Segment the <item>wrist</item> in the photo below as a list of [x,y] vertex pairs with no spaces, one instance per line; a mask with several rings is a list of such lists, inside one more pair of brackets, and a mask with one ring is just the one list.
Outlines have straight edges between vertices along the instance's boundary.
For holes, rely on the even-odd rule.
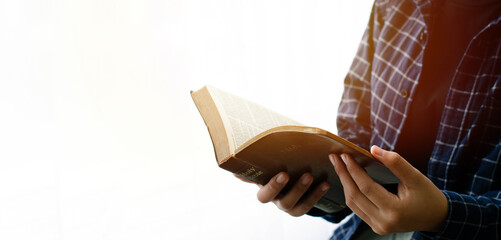
[[443,191],[438,191],[440,192],[439,199],[440,199],[437,203],[435,208],[432,209],[436,210],[432,212],[433,216],[432,221],[430,221],[431,225],[430,225],[428,230],[426,231],[433,232],[438,232],[441,230],[444,223],[447,217],[449,205],[447,198],[444,193],[441,192]]

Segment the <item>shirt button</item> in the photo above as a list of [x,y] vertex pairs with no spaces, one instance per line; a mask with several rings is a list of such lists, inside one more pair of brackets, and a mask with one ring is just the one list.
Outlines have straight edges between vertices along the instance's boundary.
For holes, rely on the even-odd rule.
[[401,97],[406,98],[408,97],[408,91],[406,90],[401,90],[400,93]]
[[420,32],[419,39],[420,41],[424,41],[426,34],[427,33],[426,30],[424,30]]

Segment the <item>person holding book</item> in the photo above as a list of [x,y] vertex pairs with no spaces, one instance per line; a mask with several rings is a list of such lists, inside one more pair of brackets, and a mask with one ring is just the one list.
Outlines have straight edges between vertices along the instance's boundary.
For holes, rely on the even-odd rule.
[[348,208],[330,215],[313,207],[329,186],[324,182],[309,190],[314,178],[307,172],[283,195],[278,195],[290,179],[286,172],[281,172],[259,188],[258,199],[262,202],[273,202],[281,209],[293,216],[309,215],[320,216],[329,221],[338,222],[347,218],[334,232],[333,239],[501,239],[501,2],[492,0],[469,1],[463,0],[441,1],[419,0],[377,0],[374,4],[369,23],[352,66],[345,80],[345,90],[338,111],[338,135],[366,149],[370,147],[372,155],[394,173],[400,180],[397,194],[391,193],[373,181],[357,163],[347,154],[328,156],[342,183]]

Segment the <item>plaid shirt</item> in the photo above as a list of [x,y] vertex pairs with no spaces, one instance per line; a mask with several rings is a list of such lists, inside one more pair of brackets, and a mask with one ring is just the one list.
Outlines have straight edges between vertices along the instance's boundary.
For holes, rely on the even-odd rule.
[[[448,199],[449,208],[447,217],[439,233],[415,232],[412,239],[501,239],[501,168],[500,164],[501,148],[501,17],[488,25],[472,39],[457,68],[448,93],[435,145],[429,160],[427,175]],[[377,0],[374,5],[370,21],[350,70],[345,80],[345,89],[338,113],[338,134],[366,149],[371,145],[377,145],[388,150],[393,150],[403,126],[420,76],[430,21],[430,0],[405,0],[399,1]],[[352,213],[335,231],[331,239],[349,239],[362,220]],[[325,219],[335,222],[346,214],[324,215]]]

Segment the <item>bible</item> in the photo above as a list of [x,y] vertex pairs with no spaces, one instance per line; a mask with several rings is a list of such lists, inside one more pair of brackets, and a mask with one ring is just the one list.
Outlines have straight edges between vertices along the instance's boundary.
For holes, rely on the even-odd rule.
[[199,90],[191,91],[191,95],[208,129],[213,145],[218,165],[224,169],[237,174],[251,181],[264,185],[276,174],[283,171],[289,173],[290,179],[284,191],[289,187],[305,172],[310,172],[314,178],[313,186],[327,180],[331,187],[321,200],[316,203],[315,207],[328,213],[336,212],[346,208],[342,186],[334,168],[327,157],[331,153],[338,154],[345,153],[350,154],[367,172],[375,181],[383,185],[393,185],[399,181],[387,168],[376,160],[369,152],[338,136],[320,128],[305,126],[289,118],[250,101],[211,86],[205,86]]

